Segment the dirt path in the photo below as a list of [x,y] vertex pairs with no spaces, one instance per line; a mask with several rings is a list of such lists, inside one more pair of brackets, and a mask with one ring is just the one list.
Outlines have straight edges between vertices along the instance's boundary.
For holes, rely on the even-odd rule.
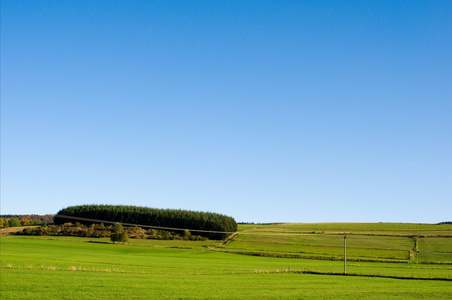
[[38,226],[22,226],[20,227],[14,227],[4,228],[0,229],[0,236],[9,235],[7,234],[19,232],[27,228],[31,228],[40,227]]

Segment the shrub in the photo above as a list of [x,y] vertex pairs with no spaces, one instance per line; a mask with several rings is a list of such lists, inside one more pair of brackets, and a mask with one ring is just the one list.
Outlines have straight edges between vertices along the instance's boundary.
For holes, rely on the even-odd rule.
[[125,232],[123,232],[119,234],[118,242],[120,242],[124,243],[129,241],[129,237],[127,233]]
[[110,239],[113,243],[117,243],[115,242],[119,241],[119,233],[112,233],[110,237]]
[[123,232],[123,226],[119,223],[118,222],[114,224],[112,230],[112,232],[117,233],[121,232],[122,230]]
[[189,239],[191,236],[191,234],[189,230],[185,230],[184,229],[183,234],[184,239]]
[[123,231],[122,232],[112,233],[111,236],[111,241],[115,243],[117,242],[121,242],[124,243],[128,241],[129,241],[129,237],[127,233]]

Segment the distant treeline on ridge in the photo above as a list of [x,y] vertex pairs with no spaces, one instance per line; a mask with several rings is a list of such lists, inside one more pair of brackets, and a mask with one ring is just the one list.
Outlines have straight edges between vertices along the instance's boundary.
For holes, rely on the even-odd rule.
[[227,237],[227,233],[198,232],[195,230],[229,232],[235,232],[237,229],[237,222],[231,217],[220,214],[213,213],[183,210],[165,209],[158,209],[145,207],[118,205],[81,205],[79,206],[71,206],[60,210],[54,218],[54,223],[58,225],[71,222],[78,222],[84,224],[100,223],[100,222],[79,220],[63,217],[67,216],[77,217],[95,220],[102,220],[114,222],[135,224],[140,225],[186,229],[192,229],[195,234],[207,237],[210,239],[223,239]]

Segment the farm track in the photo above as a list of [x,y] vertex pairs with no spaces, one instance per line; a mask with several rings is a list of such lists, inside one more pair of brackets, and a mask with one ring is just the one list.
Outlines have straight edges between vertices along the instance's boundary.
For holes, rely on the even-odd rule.
[[32,228],[41,227],[39,226],[22,226],[20,227],[14,227],[4,228],[0,229],[0,236],[6,236],[12,233],[16,233],[25,230],[23,229]]

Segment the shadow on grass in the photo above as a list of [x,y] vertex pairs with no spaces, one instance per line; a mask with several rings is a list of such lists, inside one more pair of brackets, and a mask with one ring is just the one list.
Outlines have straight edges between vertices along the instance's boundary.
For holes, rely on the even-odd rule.
[[86,241],[89,243],[105,244],[114,244],[112,242],[98,241]]

